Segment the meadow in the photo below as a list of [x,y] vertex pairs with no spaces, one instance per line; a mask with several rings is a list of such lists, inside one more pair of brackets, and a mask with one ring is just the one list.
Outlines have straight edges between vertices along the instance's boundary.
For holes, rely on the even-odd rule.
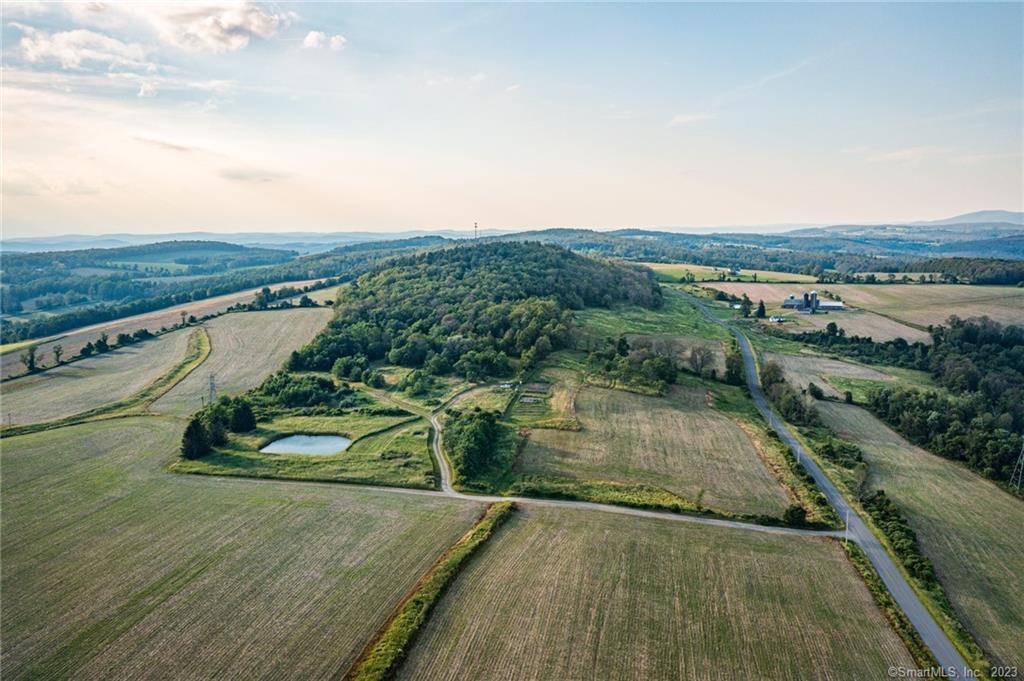
[[332,314],[330,308],[296,308],[287,310],[234,313],[216,318],[204,324],[211,338],[212,352],[201,368],[191,374],[155,403],[152,408],[157,413],[185,416],[199,410],[209,393],[209,376],[213,374],[218,395],[237,394],[259,385],[266,376],[281,368],[291,352],[312,339],[328,322]]
[[[938,325],[954,314],[962,318],[985,316],[1003,323],[1024,324],[1024,289],[998,286],[927,284],[819,284],[812,287],[755,283],[728,283],[709,283],[704,285],[738,296],[746,293],[754,302],[762,298],[767,306],[778,306],[789,294],[800,295],[807,287],[837,295],[849,306],[870,311],[924,331],[928,325]],[[826,322],[834,320],[837,324],[856,323],[852,318],[843,322],[844,312],[821,316]]]
[[81,413],[131,396],[166,373],[182,360],[186,354],[192,329],[185,329],[38,373],[4,382],[0,386],[3,398],[3,426],[48,422]]
[[695,281],[717,281],[723,273],[730,280],[767,282],[813,283],[817,280],[814,276],[795,273],[752,269],[741,269],[739,275],[732,275],[727,268],[681,263],[639,263],[655,271],[661,280],[673,282],[678,282],[686,277],[688,273],[693,275]]
[[1024,527],[1024,503],[966,468],[912,445],[864,409],[851,405],[819,402],[819,409],[829,427],[860,446],[870,467],[866,485],[871,489],[883,489],[905,514],[916,533],[924,553],[931,559],[957,615],[995,664],[1019,664],[1024,658],[1024,550],[1018,529]]
[[[103,333],[107,333],[112,343],[118,333],[131,333],[144,328],[156,333],[163,327],[170,329],[181,323],[181,313],[201,317],[222,312],[233,305],[251,302],[260,289],[256,288],[173,306],[150,312],[91,325],[66,332],[58,337],[44,338],[35,342],[42,366],[52,364],[52,349],[55,344],[63,345],[66,360],[77,354],[86,343],[93,342]],[[19,358],[19,353],[6,347],[0,358],[0,374],[6,378],[24,373],[24,367]],[[274,290],[286,286],[302,287],[320,281],[316,279],[281,283],[268,287]]]
[[410,494],[392,494],[333,486],[172,475],[163,468],[175,456],[183,425],[178,419],[143,417],[96,422],[7,439],[3,443],[2,586],[4,601],[2,664],[5,678],[255,678],[329,679],[343,674],[408,591],[437,558],[472,525],[483,509],[483,504]]
[[587,334],[598,339],[609,337],[615,338],[625,334],[634,334],[660,336],[676,336],[723,341],[729,339],[729,335],[722,327],[709,321],[682,295],[670,288],[662,287],[665,302],[659,310],[629,305],[618,305],[611,308],[590,308],[576,312],[575,319]]
[[939,390],[927,372],[888,366],[871,366],[851,361],[813,355],[790,355],[766,351],[763,356],[766,361],[773,361],[782,368],[787,380],[803,389],[812,381],[819,386],[828,397],[843,398],[843,391],[850,390],[856,402],[865,402],[867,391],[874,387],[890,385],[897,383],[910,387],[934,390]]
[[564,509],[522,508],[480,549],[437,606],[396,677],[400,679],[696,679],[751,678],[798,679],[884,678],[889,665],[914,666],[908,652],[880,613],[863,582],[838,545],[825,539],[777,536]]
[[734,513],[781,515],[788,502],[784,491],[766,467],[748,433],[725,414],[708,406],[706,392],[697,388],[675,388],[665,399],[586,385],[575,396],[574,411],[580,430],[532,429],[515,468],[523,476],[538,475],[644,484],[659,487],[702,506]]

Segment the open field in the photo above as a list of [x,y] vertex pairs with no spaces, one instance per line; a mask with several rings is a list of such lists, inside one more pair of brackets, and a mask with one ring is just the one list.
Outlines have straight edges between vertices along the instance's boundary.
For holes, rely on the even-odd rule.
[[85,424],[3,440],[3,666],[5,678],[254,678],[329,679],[343,674],[404,595],[439,555],[470,527],[484,506],[471,502],[337,487],[171,475],[162,470],[177,448],[183,424],[173,419],[146,417]]
[[1024,547],[1020,539],[1020,528],[1024,527],[1024,503],[963,467],[911,445],[868,412],[856,406],[821,402],[819,409],[826,422],[842,436],[860,445],[869,464],[868,487],[883,490],[906,514],[919,539],[923,552],[931,559],[948,596],[963,623],[995,663],[1020,665],[1024,659]]
[[723,272],[730,279],[745,281],[774,282],[808,282],[812,283],[816,281],[815,276],[793,273],[751,269],[741,269],[739,276],[729,274],[728,268],[718,268],[710,266],[680,263],[639,263],[650,268],[660,275],[664,275],[670,281],[680,281],[689,271],[696,281],[716,281]]
[[[436,485],[428,444],[429,425],[423,417],[371,416],[353,413],[340,417],[286,417],[263,423],[252,433],[232,434],[228,443],[199,460],[177,460],[170,466],[174,472],[302,480],[328,481],[434,489]],[[336,455],[299,455],[265,454],[258,451],[275,439],[293,433],[342,435],[354,441],[348,449]]]
[[662,308],[653,310],[637,306],[617,306],[611,309],[593,308],[578,311],[575,316],[577,323],[589,334],[598,338],[615,337],[625,334],[635,334],[661,336],[680,336],[723,341],[729,339],[728,332],[706,319],[692,304],[676,291],[663,287],[664,303]]
[[587,480],[605,480],[653,485],[708,507],[738,513],[762,513],[779,516],[788,503],[783,489],[766,468],[748,434],[728,416],[706,405],[704,391],[688,388],[675,388],[668,398],[651,397],[623,391],[588,386],[579,391],[575,398],[575,415],[582,430],[533,429],[515,469],[523,475],[539,474]]
[[232,313],[209,321],[205,325],[211,337],[212,353],[200,369],[194,372],[154,404],[152,408],[155,412],[185,416],[201,408],[203,399],[208,396],[209,374],[214,375],[218,395],[239,393],[259,385],[265,377],[282,367],[289,354],[311,340],[328,322],[332,313],[329,308],[303,308],[257,312]]
[[[172,328],[181,322],[181,312],[198,317],[221,312],[235,304],[250,302],[260,289],[256,288],[161,309],[151,312],[96,324],[65,332],[61,336],[38,340],[37,348],[44,366],[52,363],[52,346],[57,343],[64,346],[66,360],[78,353],[87,342],[94,341],[103,333],[107,333],[112,343],[119,333],[131,333],[144,327],[155,333],[163,327]],[[4,378],[22,373],[24,368],[16,353],[6,351],[0,358],[0,372]],[[270,286],[273,291],[284,286],[302,287],[321,280],[312,280],[286,282]]]
[[[904,323],[921,327],[942,324],[951,314],[964,318],[986,315],[1003,323],[1024,324],[1024,289],[1000,286],[895,284],[889,285],[821,284],[813,286],[820,292],[827,291],[839,296],[847,305],[868,310]],[[800,295],[806,287],[779,284],[743,283],[708,283],[707,286],[740,296],[745,292],[754,302],[762,298],[768,306],[780,305],[788,294]],[[843,312],[823,316],[840,325]]]
[[914,666],[909,654],[887,623],[840,547],[825,539],[763,535],[580,511],[526,507],[515,513],[467,565],[433,613],[398,674],[399,679],[808,679],[885,678],[888,665]]
[[48,422],[81,413],[131,396],[166,373],[185,357],[192,329],[183,329],[126,347],[0,384],[4,426]]
[[[879,342],[903,338],[909,342],[920,342],[931,345],[932,339],[927,331],[912,327],[876,313],[861,309],[852,309],[836,313],[808,315],[796,314],[791,310],[784,310],[779,307],[767,310],[767,315],[781,314],[786,316],[788,320],[782,328],[788,331],[797,332],[825,329],[829,323],[833,322],[850,336],[870,337]],[[773,324],[766,321],[765,324]]]
[[287,299],[296,305],[303,295],[307,295],[313,300],[321,304],[333,304],[337,297],[339,291],[345,284],[340,284],[335,286],[319,289],[308,293],[300,295]]
[[813,382],[823,389],[826,395],[839,398],[844,390],[851,390],[856,401],[864,401],[867,392],[871,387],[897,383],[904,386],[936,390],[941,390],[926,372],[894,367],[874,367],[852,361],[847,361],[812,355],[791,355],[768,352],[763,355],[765,360],[776,362],[783,369],[786,379],[795,386],[805,389],[809,382]]

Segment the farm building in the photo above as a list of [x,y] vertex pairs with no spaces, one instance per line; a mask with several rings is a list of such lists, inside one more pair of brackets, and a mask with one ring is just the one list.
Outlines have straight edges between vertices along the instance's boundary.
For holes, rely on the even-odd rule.
[[841,311],[845,309],[843,302],[839,301],[825,300],[821,300],[818,295],[817,291],[804,292],[801,298],[794,295],[789,296],[782,302],[782,307],[794,309],[800,312],[813,314],[819,312]]

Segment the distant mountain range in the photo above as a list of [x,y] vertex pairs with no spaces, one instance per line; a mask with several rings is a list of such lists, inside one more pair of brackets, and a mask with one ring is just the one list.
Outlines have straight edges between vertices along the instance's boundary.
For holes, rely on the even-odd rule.
[[[759,233],[765,238],[772,235],[773,246],[793,248],[795,244],[781,242],[839,240],[844,250],[863,253],[906,252],[960,252],[999,257],[1007,247],[1019,258],[1020,240],[1024,235],[1024,212],[984,210],[939,220],[877,224],[843,224],[827,226],[769,225],[743,225],[715,228],[660,228],[650,232],[701,235],[719,241],[728,236],[741,243],[757,242]],[[29,252],[134,246],[174,240],[221,241],[245,246],[289,250],[305,253],[323,252],[343,245],[434,235],[456,239],[473,238],[472,230],[410,230],[396,233],[358,231],[320,232],[238,233],[191,232],[154,234],[71,235],[15,238],[0,240],[0,250],[12,252]],[[517,230],[482,229],[478,236],[496,236],[512,234]],[[622,235],[646,230],[617,230],[609,233]],[[947,246],[958,242],[967,248],[951,248]]]

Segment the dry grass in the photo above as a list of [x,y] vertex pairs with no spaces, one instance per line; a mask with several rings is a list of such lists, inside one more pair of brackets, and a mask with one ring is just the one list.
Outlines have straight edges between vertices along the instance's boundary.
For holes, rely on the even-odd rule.
[[[252,300],[260,289],[256,288],[161,309],[151,312],[101,323],[66,332],[58,338],[40,340],[37,347],[43,364],[52,364],[52,346],[59,343],[64,347],[66,359],[78,353],[87,342],[95,341],[103,332],[107,333],[112,343],[119,333],[131,333],[144,327],[155,333],[162,327],[172,328],[181,322],[181,312],[198,317],[221,312],[238,303],[246,303]],[[24,369],[17,352],[8,352],[0,358],[0,374],[5,378],[23,373]],[[320,281],[316,279],[282,283],[270,286],[273,291],[284,286],[300,287]]]
[[0,384],[3,426],[49,422],[81,413],[131,396],[163,375],[183,359],[187,351],[191,328],[163,335],[157,338]]
[[201,408],[203,399],[208,395],[209,374],[214,374],[218,395],[239,393],[257,386],[265,377],[283,366],[289,354],[313,338],[329,322],[332,312],[324,307],[258,312],[234,313],[215,318],[206,324],[212,343],[212,353],[205,363],[152,406],[154,412],[184,416]]
[[[735,279],[735,275],[730,275],[728,268],[716,268],[711,266],[677,263],[640,263],[659,273],[679,280],[689,272],[693,274],[696,281],[713,281],[718,279],[719,275],[723,272],[731,279]],[[815,282],[816,278],[812,276],[794,273],[751,269],[742,269],[739,278],[743,281],[752,281],[756,273],[757,281],[766,282]]]
[[[954,314],[962,318],[986,315],[998,322],[1024,324],[1024,289],[997,286],[949,285],[905,285],[821,284],[813,286],[820,292],[827,291],[837,295],[849,306],[865,309],[904,323],[922,327],[941,324]],[[710,283],[705,285],[739,296],[745,293],[753,300],[763,299],[767,305],[781,305],[782,300],[789,294],[800,295],[809,286],[751,283]],[[843,313],[825,315],[827,321],[836,321],[838,325]]]
[[824,539],[775,536],[578,511],[528,507],[511,518],[479,552],[438,605],[398,674],[399,679],[808,679],[884,679],[888,665],[914,666],[911,658],[839,547]]
[[868,412],[852,405],[822,403],[820,409],[830,426],[862,447],[870,467],[868,486],[872,489],[881,488],[906,514],[917,533],[924,553],[932,560],[948,596],[960,618],[995,663],[1020,664],[1024,659],[1024,549],[1020,534],[1024,524],[1024,504],[981,477],[956,464],[911,445]]
[[712,508],[739,513],[764,513],[777,516],[786,507],[787,499],[782,487],[770,475],[747,434],[732,419],[707,405],[703,391],[678,388],[667,398],[650,397],[622,391],[585,386],[575,398],[575,413],[582,430],[533,430],[517,464],[517,472],[524,475],[541,474],[583,479],[649,484],[666,489],[686,499]]
[[892,375],[864,365],[817,356],[798,356],[773,353],[764,353],[764,359],[778,364],[783,370],[786,378],[790,383],[803,389],[810,382],[816,383],[828,396],[841,397],[841,392],[828,383],[826,377],[830,376],[888,382],[895,380]]
[[178,420],[147,417],[92,423],[3,440],[3,677],[110,679],[167,678],[263,678],[326,679],[342,675],[406,593],[438,556],[473,524],[483,505],[437,498],[323,486],[174,475],[161,470],[176,449],[183,424]]

